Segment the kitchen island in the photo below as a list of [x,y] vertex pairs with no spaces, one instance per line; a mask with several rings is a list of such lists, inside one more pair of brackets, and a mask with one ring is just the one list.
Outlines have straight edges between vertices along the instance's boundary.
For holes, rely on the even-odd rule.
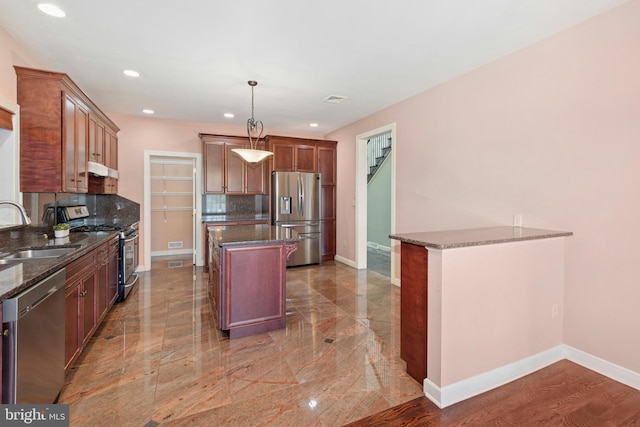
[[208,257],[209,271],[209,279],[208,294],[214,316],[220,329],[228,332],[230,338],[237,338],[278,329],[284,328],[286,323],[286,260],[295,249],[300,238],[294,230],[262,224],[260,225],[213,226],[208,228],[209,253]]
[[562,313],[564,278],[564,237],[571,236],[572,232],[515,227],[490,227],[484,228],[400,234],[389,236],[401,242],[401,358],[406,361],[408,373],[422,384],[425,394],[440,407],[447,406],[512,380],[556,361],[554,349],[562,343]]

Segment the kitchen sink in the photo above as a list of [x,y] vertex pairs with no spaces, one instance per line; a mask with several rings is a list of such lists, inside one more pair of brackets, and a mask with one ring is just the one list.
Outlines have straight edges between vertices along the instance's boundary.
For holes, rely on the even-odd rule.
[[0,261],[5,260],[26,260],[35,259],[56,258],[67,254],[76,250],[78,247],[66,247],[62,248],[44,248],[26,249],[17,251],[5,256],[0,259]]

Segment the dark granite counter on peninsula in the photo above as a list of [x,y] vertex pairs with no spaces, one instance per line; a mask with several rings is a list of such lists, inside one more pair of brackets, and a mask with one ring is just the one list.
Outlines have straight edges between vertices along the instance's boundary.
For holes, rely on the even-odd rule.
[[69,237],[60,239],[48,238],[40,227],[23,226],[0,231],[0,254],[6,254],[23,249],[44,248],[71,247],[76,250],[59,257],[34,260],[16,261],[9,261],[0,265],[0,301],[10,298],[91,251],[108,241],[118,233],[116,231],[110,232],[70,233]]
[[286,323],[286,261],[289,255],[295,250],[300,239],[295,231],[267,225],[244,225],[231,227],[219,227],[213,226],[208,228],[209,241],[209,279],[208,294],[214,315],[220,329],[228,332],[231,339],[283,328]]
[[494,227],[438,231],[411,233],[406,233],[389,236],[390,238],[432,249],[446,249],[475,246],[504,243],[529,240],[572,236],[572,232],[505,226]]
[[557,356],[555,350],[562,342],[565,247],[565,237],[573,236],[572,232],[504,226],[483,228],[396,234],[389,237],[401,242],[400,254],[401,280],[400,326],[401,358],[407,362],[407,372],[422,384],[425,395],[442,408],[498,386],[543,367]]

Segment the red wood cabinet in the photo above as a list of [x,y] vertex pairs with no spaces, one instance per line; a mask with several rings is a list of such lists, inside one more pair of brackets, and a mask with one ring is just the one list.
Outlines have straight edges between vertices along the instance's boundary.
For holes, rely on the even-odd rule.
[[[203,134],[199,134],[203,143],[204,165],[204,192],[208,194],[267,194],[267,162],[262,162],[255,164],[249,164],[232,150],[236,148],[249,148],[248,138],[243,137]],[[259,148],[263,147],[262,142]]]
[[118,293],[118,286],[117,261],[119,240],[117,235],[96,249],[66,266],[65,303],[65,372],[71,367],[91,338],[115,301]]
[[208,264],[211,244],[210,246],[208,228],[214,226],[226,228],[227,227],[242,225],[250,225],[267,224],[270,222],[267,220],[257,220],[255,221],[245,221],[223,222],[204,222],[203,225],[204,247],[204,263],[203,270],[204,274],[209,272],[209,262]]
[[425,247],[401,242],[401,281],[402,285],[400,315],[400,355],[407,365],[406,372],[422,384],[423,380],[427,377],[427,323],[428,291],[427,287],[428,265],[428,252]]
[[336,253],[336,196],[337,174],[337,145],[335,141],[316,140],[276,136],[266,137],[268,149],[274,153],[271,163],[274,171],[296,171],[320,173],[322,178],[321,189],[322,212],[321,217],[321,252],[322,260],[333,260]]
[[99,122],[114,135],[120,130],[66,74],[15,66],[17,78],[17,101],[20,106],[20,184],[22,192],[68,192],[87,193],[89,186],[89,177],[87,173],[87,160],[98,158],[97,140],[93,140]]
[[96,326],[96,307],[95,303],[97,282],[95,261],[96,257],[96,250],[67,265],[67,274],[65,290],[65,370],[69,369],[88,341]]
[[286,302],[285,287],[286,265],[286,247],[285,243],[230,246],[217,247],[212,242],[210,260],[212,273],[208,293],[214,314],[220,329],[228,331],[230,338],[236,338],[282,328],[286,325]]

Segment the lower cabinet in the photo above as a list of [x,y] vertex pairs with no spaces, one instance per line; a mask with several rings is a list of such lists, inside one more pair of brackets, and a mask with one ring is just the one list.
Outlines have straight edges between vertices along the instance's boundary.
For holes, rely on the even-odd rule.
[[254,220],[250,221],[245,221],[223,222],[204,222],[203,224],[204,248],[204,260],[203,273],[209,273],[209,253],[210,247],[208,242],[209,240],[209,235],[208,228],[214,226],[222,227],[226,227],[242,225],[252,225],[267,224],[270,222],[267,220]]
[[65,373],[71,367],[84,348],[115,301],[117,294],[117,283],[118,279],[117,268],[118,238],[116,235],[112,240],[102,245],[90,253],[73,262],[66,267],[67,275],[65,289]]
[[219,248],[214,245],[209,259],[211,272],[208,293],[215,318],[220,329],[228,331],[230,338],[237,338],[282,328],[286,325],[285,281],[287,249],[285,243],[271,244],[245,245]]

